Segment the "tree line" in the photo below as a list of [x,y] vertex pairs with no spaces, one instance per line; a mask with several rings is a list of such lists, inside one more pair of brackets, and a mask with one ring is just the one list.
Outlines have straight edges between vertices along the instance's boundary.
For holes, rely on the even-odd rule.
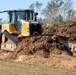
[[[41,3],[37,1],[36,2],[31,4],[29,7],[30,9],[35,11],[39,13],[41,15],[39,16],[43,15],[44,16],[43,20],[44,22],[48,22],[55,25],[59,23],[61,23],[65,21],[71,20],[75,21],[76,19],[76,12],[73,8],[73,4],[72,0],[49,0],[51,1],[47,2],[47,6],[46,4],[45,8],[42,9],[43,3]],[[39,18],[42,19],[40,16]]]

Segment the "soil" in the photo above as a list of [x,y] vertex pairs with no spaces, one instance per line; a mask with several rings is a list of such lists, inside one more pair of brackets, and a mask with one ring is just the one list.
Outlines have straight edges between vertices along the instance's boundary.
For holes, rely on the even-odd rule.
[[[75,42],[76,40],[75,36],[76,34],[76,22],[72,21],[67,21],[69,22],[65,22],[55,27],[56,28],[52,31],[51,31],[54,35],[37,36],[35,36],[26,38],[20,42],[14,52],[8,52],[0,51],[0,58],[7,60],[12,60],[24,62],[31,64],[41,64],[55,66],[63,68],[71,69],[76,70],[76,58],[74,57],[72,52],[67,50],[67,49],[61,41],[64,39],[66,42],[66,38],[68,41],[67,36],[69,37],[69,41]],[[57,36],[58,35],[60,36]]]
[[49,55],[52,54],[60,55],[64,54],[67,55],[65,54],[70,55],[72,55],[72,52],[70,51],[68,52],[66,48],[63,44],[59,42],[58,37],[54,36],[38,36],[36,37],[26,38],[21,42],[19,44],[13,54],[11,58],[14,59],[15,59],[20,55],[26,55],[24,54],[29,55],[38,55],[45,58],[49,58]]
[[[71,55],[73,55],[71,51],[69,53],[67,50],[65,46],[61,43],[59,41],[58,37],[54,36],[35,36],[37,37],[26,38],[21,42],[19,44],[14,52],[10,53],[11,52],[7,52],[1,56],[5,58],[3,59],[6,59],[18,61],[25,62],[31,64],[40,64],[54,66],[64,68],[76,70],[76,69],[75,65],[76,67],[75,61],[76,63],[75,59],[76,58]],[[0,56],[2,54],[1,52]]]
[[74,21],[66,21],[68,22],[64,22],[58,25],[59,26],[52,27],[51,33],[58,35],[60,35],[63,36],[61,35],[69,37],[69,41],[72,42],[76,42],[76,28],[75,30],[76,26],[76,22]]

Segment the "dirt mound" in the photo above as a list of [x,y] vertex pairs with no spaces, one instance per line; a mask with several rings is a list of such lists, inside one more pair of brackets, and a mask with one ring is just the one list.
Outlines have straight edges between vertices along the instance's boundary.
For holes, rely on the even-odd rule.
[[76,28],[75,30],[76,26],[76,22],[74,21],[69,21],[62,23],[55,27],[54,26],[51,32],[52,33],[60,35],[69,36],[70,37],[69,41],[73,41],[76,42]]
[[[45,35],[47,36],[40,36],[30,37],[26,38],[20,42],[14,52],[10,53],[11,52],[1,52],[0,55],[1,55],[3,59],[9,59],[18,61],[22,61],[30,64],[42,64],[54,66],[65,68],[71,69],[75,69],[76,71],[76,62],[75,58],[76,59],[75,57],[70,57],[74,54],[72,52],[67,50],[67,49],[61,41],[63,38],[66,39],[66,37],[61,37],[57,36],[53,35],[55,36],[49,35]],[[63,23],[59,25],[56,27],[55,28],[52,32],[53,33],[57,35],[60,35],[63,36],[61,35],[68,36],[71,38],[68,40],[72,41],[75,41],[76,37],[75,39],[76,32],[75,28],[76,26],[76,22],[70,21]]]
[[[49,65],[63,68],[74,69],[76,70],[76,60],[75,60],[76,58],[74,57],[69,56],[73,54],[72,53],[67,51],[66,47],[61,43],[60,44],[59,40],[57,36],[38,36],[36,37],[26,38],[21,42],[19,44],[14,52],[9,55],[11,55],[10,58],[8,54],[10,53],[7,53],[8,57],[6,59],[9,57],[9,59],[14,59],[12,60],[24,62],[31,64],[38,64]],[[6,55],[7,54],[3,55],[6,56]]]
[[59,41],[58,37],[52,36],[38,36],[36,37],[26,38],[20,43],[19,44],[11,57],[11,59],[15,59],[20,55],[37,55],[45,58],[49,58],[50,54],[55,54],[57,55],[68,54],[66,55],[70,54],[71,56],[72,53],[67,51],[66,47],[61,43]]

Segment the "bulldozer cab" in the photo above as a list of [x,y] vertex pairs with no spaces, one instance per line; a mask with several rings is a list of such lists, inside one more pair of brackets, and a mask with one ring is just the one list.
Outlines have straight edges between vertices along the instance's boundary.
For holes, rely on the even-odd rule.
[[27,36],[39,34],[42,34],[42,30],[41,23],[37,21],[37,17],[38,13],[36,13],[32,10],[11,10],[7,11],[4,11],[0,12],[1,13],[7,12],[9,16],[9,23],[7,24],[3,24],[2,27],[2,32],[6,31],[5,30],[12,34],[16,34],[19,35],[19,34],[23,36]]
[[17,31],[21,31],[21,25],[22,25],[20,21],[20,20],[33,21],[37,21],[37,13],[33,13],[35,12],[32,10],[15,10],[11,11],[8,11],[9,17],[9,22],[15,24],[15,27]]

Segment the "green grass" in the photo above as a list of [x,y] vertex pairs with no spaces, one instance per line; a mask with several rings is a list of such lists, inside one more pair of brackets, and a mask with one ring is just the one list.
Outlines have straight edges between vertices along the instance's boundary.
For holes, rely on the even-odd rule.
[[49,66],[39,65],[32,65],[24,63],[19,62],[9,61],[0,60],[0,75],[76,75],[76,72],[74,71],[63,69],[58,68]]

